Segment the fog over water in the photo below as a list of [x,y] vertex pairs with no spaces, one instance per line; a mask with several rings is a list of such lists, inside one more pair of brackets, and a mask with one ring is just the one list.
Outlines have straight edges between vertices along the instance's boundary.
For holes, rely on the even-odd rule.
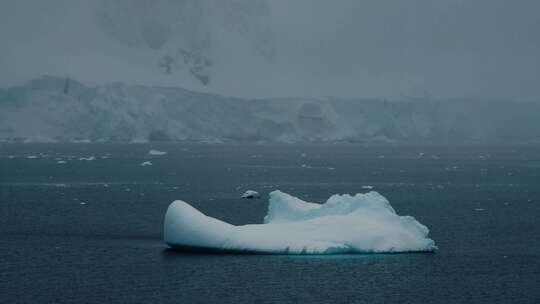
[[390,1],[257,0],[197,1],[127,1],[7,0],[0,3],[0,87],[11,87],[42,75],[70,77],[88,84],[102,84],[114,81],[136,84],[173,86],[233,96],[254,97],[298,96],[307,97],[375,97],[431,96],[442,99],[472,97],[534,101],[540,99],[540,88],[537,84],[540,77],[540,2],[532,0],[506,1],[502,0]]

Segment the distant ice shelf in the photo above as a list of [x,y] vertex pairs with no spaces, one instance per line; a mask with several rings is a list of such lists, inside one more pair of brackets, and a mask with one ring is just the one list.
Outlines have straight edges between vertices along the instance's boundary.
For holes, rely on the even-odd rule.
[[323,204],[306,202],[278,190],[270,193],[268,212],[264,219],[264,223],[236,226],[205,215],[184,201],[177,200],[170,204],[165,215],[164,228],[164,242],[174,249],[190,251],[266,254],[323,254],[368,253],[431,252],[437,249],[434,241],[428,237],[429,229],[410,216],[398,216],[386,198],[374,191],[353,195],[333,195]]

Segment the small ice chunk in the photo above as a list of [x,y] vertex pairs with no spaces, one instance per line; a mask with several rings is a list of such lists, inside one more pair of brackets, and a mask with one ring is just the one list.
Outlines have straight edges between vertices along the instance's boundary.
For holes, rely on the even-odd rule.
[[369,185],[365,185],[360,188],[370,190],[374,188],[373,186]]
[[38,157],[35,155],[30,155],[25,158],[29,159],[35,159]]
[[89,139],[76,139],[78,140],[74,140],[71,142],[76,143],[91,143],[93,142]]
[[149,161],[145,161],[140,164],[142,166],[150,166],[153,164]]
[[95,160],[95,157],[94,156],[90,156],[88,157],[83,157],[79,158],[79,160],[84,161],[91,161]]
[[82,205],[86,205],[88,203],[84,202],[81,202],[78,204]]
[[57,163],[60,164],[64,164],[67,162],[63,160],[58,160]]
[[475,208],[474,211],[476,211],[481,212],[487,210],[483,208]]
[[150,142],[146,139],[140,138],[135,138],[137,139],[133,139],[129,142],[131,143],[140,144],[142,144]]
[[156,149],[152,149],[150,150],[149,150],[148,154],[150,155],[157,156],[161,156],[166,154],[168,153],[164,151],[154,150]]
[[256,191],[252,190],[248,190],[247,189],[241,197],[241,198],[250,199],[256,199],[260,198],[260,194]]

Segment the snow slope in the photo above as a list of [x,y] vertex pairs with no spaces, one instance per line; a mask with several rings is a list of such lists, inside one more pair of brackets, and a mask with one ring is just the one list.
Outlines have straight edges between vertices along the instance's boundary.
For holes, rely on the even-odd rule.
[[302,142],[325,141],[367,142],[468,143],[531,142],[540,141],[540,126],[537,122],[540,104],[473,100],[448,100],[444,101],[364,99],[348,100],[331,98],[323,99],[303,99],[295,98],[273,99],[246,99],[201,93],[175,88],[136,86],[117,83],[93,87],[87,86],[70,79],[51,77],[44,77],[20,86],[0,90],[0,140],[51,141],[72,141],[79,140],[102,141],[197,141],[214,142],[233,141],[256,142]]
[[321,254],[431,251],[437,248],[433,240],[427,238],[429,229],[410,216],[399,216],[384,197],[376,192],[354,195],[333,195],[323,204],[308,203],[280,191],[274,191],[270,193],[269,211],[262,224],[234,226],[203,214],[183,201],[176,201],[171,204],[166,212],[164,224],[164,241],[173,248],[224,251],[235,251],[259,253],[290,254]]

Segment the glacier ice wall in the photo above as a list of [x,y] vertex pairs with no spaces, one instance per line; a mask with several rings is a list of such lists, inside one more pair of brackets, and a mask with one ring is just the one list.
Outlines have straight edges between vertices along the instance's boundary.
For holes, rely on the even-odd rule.
[[71,79],[51,77],[44,77],[20,86],[0,90],[0,139],[24,141],[71,141],[75,140],[108,141],[198,141],[221,142],[225,141],[248,142],[329,142],[464,143],[538,142],[540,138],[540,126],[537,122],[540,104],[530,103],[466,100],[433,101],[428,99],[410,100],[363,99],[349,100],[332,98],[322,99],[285,98],[279,99],[246,99],[199,93],[177,88],[136,86],[117,83],[93,87],[84,85]]

